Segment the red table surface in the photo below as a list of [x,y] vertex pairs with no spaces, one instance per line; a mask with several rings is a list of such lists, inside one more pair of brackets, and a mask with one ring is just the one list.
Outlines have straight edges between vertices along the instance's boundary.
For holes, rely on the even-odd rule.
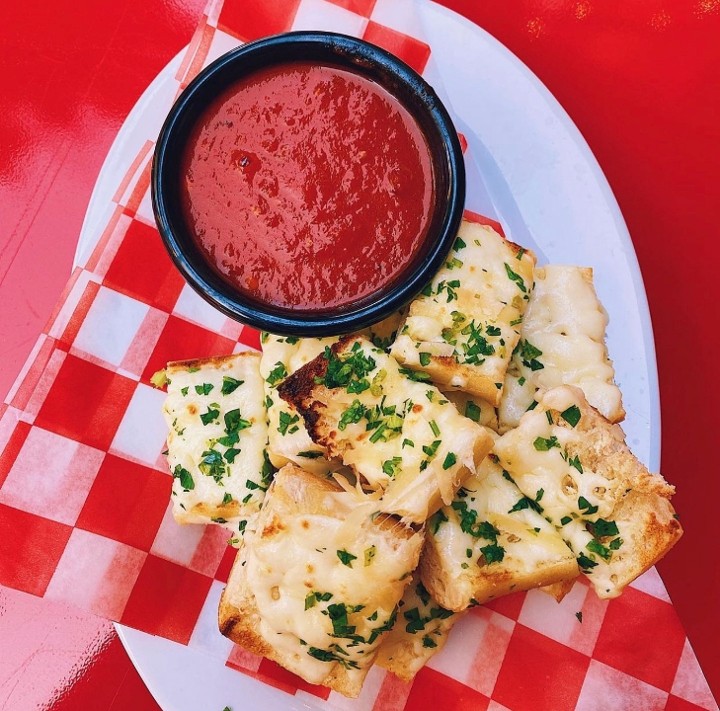
[[[713,365],[720,347],[717,300],[712,296],[720,145],[720,0],[523,0],[442,0],[444,4],[473,20],[517,54],[547,85],[584,134],[612,186],[630,230],[644,276],[655,331],[663,420],[662,472],[679,489],[674,502],[687,532],[678,547],[658,566],[716,697],[720,694],[720,666],[716,648],[720,633],[720,570],[714,548],[720,485],[713,445],[717,445],[713,414],[720,394]],[[50,314],[69,274],[79,231],[95,180],[112,141],[129,111],[152,78],[188,42],[205,0],[121,0],[100,3],[89,0],[2,2],[0,56],[0,216],[1,392],[6,393]],[[156,709],[109,623],[61,605],[0,589],[0,709]]]

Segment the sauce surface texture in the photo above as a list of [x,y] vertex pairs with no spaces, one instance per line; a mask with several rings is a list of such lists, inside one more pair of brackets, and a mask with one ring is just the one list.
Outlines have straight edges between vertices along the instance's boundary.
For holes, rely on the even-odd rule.
[[417,124],[406,109],[382,87],[361,76],[339,68],[296,61],[261,70],[232,85],[207,108],[193,130],[183,162],[182,211],[208,261],[224,279],[249,296],[282,308],[315,311],[347,306],[392,283],[409,264],[423,243],[430,217],[433,194],[431,153]]

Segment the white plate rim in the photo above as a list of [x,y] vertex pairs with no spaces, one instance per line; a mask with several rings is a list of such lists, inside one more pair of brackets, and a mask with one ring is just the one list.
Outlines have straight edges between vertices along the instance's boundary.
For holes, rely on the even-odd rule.
[[[524,76],[532,90],[541,93],[549,112],[560,122],[562,129],[580,151],[609,212],[631,276],[637,314],[642,328],[643,354],[647,380],[647,462],[653,471],[658,469],[660,449],[660,408],[653,334],[648,303],[637,258],[624,219],[607,180],[584,137],[554,96],[526,65],[489,33],[450,9],[430,2],[421,5],[423,25],[430,29],[433,21],[453,23],[476,36],[478,42],[492,49]],[[163,709],[195,709],[194,701],[187,696],[187,683],[178,683],[179,669],[170,682],[172,672],[154,663],[161,657],[184,658],[195,672],[192,685],[197,675],[203,680],[202,707],[221,709],[225,704],[237,711],[237,700],[234,707],[231,691],[214,696],[215,683],[224,684],[252,693],[254,702],[260,703],[262,695],[263,709],[330,708],[324,704],[317,704],[307,695],[291,696],[270,688],[221,665],[217,659],[175,643],[116,624],[119,636],[139,674]],[[137,136],[147,134],[146,123],[149,115],[154,115],[153,106],[157,96],[169,90],[186,49],[184,49],[163,69],[148,87],[129,114],[112,145],[104,162],[95,185],[82,226],[74,263],[82,264],[100,235],[107,219],[111,196],[119,179],[129,167],[129,161],[136,153],[131,150]]]

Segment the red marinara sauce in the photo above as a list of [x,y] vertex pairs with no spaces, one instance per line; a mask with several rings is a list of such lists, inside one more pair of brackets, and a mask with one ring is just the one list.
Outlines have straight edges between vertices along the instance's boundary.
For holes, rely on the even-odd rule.
[[205,110],[193,130],[183,162],[182,207],[184,216],[208,261],[225,280],[250,297],[286,309],[317,311],[347,307],[393,282],[413,260],[423,243],[430,219],[433,196],[433,174],[430,150],[417,124],[408,111],[381,86],[364,77],[344,69],[305,62],[292,62],[260,70],[232,85]]

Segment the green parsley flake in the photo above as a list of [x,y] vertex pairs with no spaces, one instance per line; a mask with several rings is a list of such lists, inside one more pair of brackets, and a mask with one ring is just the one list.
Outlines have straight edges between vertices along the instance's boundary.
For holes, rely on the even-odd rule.
[[581,418],[581,413],[579,407],[576,405],[572,405],[561,413],[561,417],[573,427],[577,425]]
[[474,401],[468,400],[465,407],[465,416],[470,419],[476,422],[479,422],[481,414],[481,409]]
[[211,383],[204,383],[194,387],[196,394],[201,395],[207,395],[214,389],[214,385]]
[[265,380],[271,388],[276,386],[287,377],[288,373],[286,367],[282,362],[278,361],[273,368]]
[[455,454],[450,451],[446,456],[443,462],[443,469],[446,470],[450,469],[454,465],[456,464],[457,458]]
[[299,429],[299,415],[292,415],[284,410],[279,413],[279,424],[277,430],[283,436],[297,432]]
[[218,420],[220,412],[218,403],[214,403],[209,405],[206,412],[200,415],[200,418],[204,426],[206,426]]
[[352,561],[357,559],[357,556],[350,553],[347,550],[343,549],[341,550],[337,550],[336,553],[342,564],[348,567],[352,567]]
[[181,487],[186,491],[194,490],[194,481],[192,476],[189,471],[178,464],[173,471],[173,476],[175,479],[179,479]]
[[430,364],[431,360],[431,354],[427,352],[420,352],[419,355],[419,359],[420,363],[422,366],[426,366]]
[[223,379],[221,388],[221,392],[224,396],[230,394],[235,391],[238,387],[244,383],[244,381],[233,378],[229,376],[223,376]]
[[557,437],[552,436],[549,438],[537,437],[533,443],[534,448],[538,451],[548,451],[555,447],[560,447]]
[[524,281],[522,277],[511,269],[511,268],[506,262],[504,265],[508,278],[512,281],[516,283],[521,292],[527,293],[527,289]]

